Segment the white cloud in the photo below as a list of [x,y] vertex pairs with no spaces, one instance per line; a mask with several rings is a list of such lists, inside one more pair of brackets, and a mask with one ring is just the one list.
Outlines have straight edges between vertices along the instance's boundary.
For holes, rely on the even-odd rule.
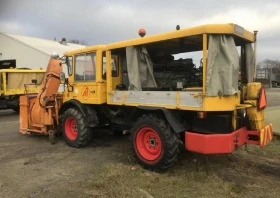
[[78,1],[56,0],[41,1],[35,0],[9,0],[0,2],[0,31],[47,38],[51,39],[55,37],[58,39],[63,37],[82,40],[86,40],[88,44],[105,44],[111,42],[138,37],[137,32],[139,28],[145,28],[148,35],[174,30],[178,23],[182,28],[209,23],[236,23],[251,31],[255,30],[259,30],[259,51],[261,57],[280,57],[280,52],[276,51],[274,46],[279,46],[278,32],[280,31],[280,3],[276,0],[254,0],[254,2],[247,0],[229,0],[225,1],[211,0],[196,0],[195,2],[190,0],[153,0],[143,0],[139,1],[123,0],[116,1],[110,0],[105,1],[99,0],[82,0]]
[[4,21],[0,20],[0,27],[1,27],[0,31],[7,32],[12,32],[16,34],[19,34],[24,33],[23,29],[19,23],[15,22],[8,21]]
[[[240,25],[251,31],[258,29],[258,30],[263,31],[270,32],[268,31],[273,31],[279,28],[280,22],[280,12],[275,13],[273,11],[274,9],[269,10],[268,9],[266,13],[263,13],[259,10],[253,10],[249,8],[239,8],[235,9],[232,9],[227,11],[204,19],[198,22],[201,23],[227,23],[232,22]],[[268,14],[270,13],[274,13],[275,14]]]

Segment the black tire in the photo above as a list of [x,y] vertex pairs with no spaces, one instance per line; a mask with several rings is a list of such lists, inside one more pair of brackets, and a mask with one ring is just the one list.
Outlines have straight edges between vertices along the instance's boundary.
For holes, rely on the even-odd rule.
[[17,113],[19,113],[20,109],[19,102],[20,104],[19,99],[19,97],[16,96],[14,97],[8,101],[8,108],[10,108]]
[[15,107],[11,109],[17,113],[19,113],[20,110],[19,107]]
[[90,130],[91,128],[86,125],[86,119],[82,114],[80,111],[75,108],[68,108],[64,113],[61,120],[61,126],[63,134],[64,137],[66,142],[69,146],[77,148],[84,147],[88,145],[92,139],[93,136],[91,131]]
[[[131,138],[131,146],[134,154],[138,162],[145,168],[155,170],[165,170],[172,166],[177,160],[179,156],[180,150],[180,142],[178,134],[175,134],[167,121],[159,116],[151,114],[147,114],[142,116],[137,120],[132,129]],[[155,152],[152,150],[154,148]]]

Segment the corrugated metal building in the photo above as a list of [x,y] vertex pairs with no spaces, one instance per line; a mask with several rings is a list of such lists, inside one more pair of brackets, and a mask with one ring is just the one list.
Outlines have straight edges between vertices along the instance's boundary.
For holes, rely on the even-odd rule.
[[16,68],[26,68],[39,69],[40,67],[44,69],[46,68],[48,61],[52,52],[57,52],[62,56],[65,51],[86,47],[82,45],[68,43],[62,44],[60,42],[31,37],[15,35],[6,33],[0,33],[0,61],[7,60],[16,60]]

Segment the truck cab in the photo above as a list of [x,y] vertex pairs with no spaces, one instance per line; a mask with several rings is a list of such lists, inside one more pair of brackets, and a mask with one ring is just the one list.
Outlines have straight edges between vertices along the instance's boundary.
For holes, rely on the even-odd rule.
[[[85,104],[103,104],[107,102],[107,76],[106,71],[107,61],[105,49],[105,46],[95,46],[85,50],[78,50],[66,53],[67,65],[67,72],[68,76],[66,88],[63,93],[65,101],[72,99],[76,99]],[[111,65],[112,71],[110,77],[115,84],[120,84],[121,80],[121,74],[119,70],[121,70],[119,57],[113,55],[109,61]]]

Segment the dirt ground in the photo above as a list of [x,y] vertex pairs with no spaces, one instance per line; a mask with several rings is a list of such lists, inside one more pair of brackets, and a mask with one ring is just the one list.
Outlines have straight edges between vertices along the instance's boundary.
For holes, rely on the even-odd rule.
[[[36,197],[178,197],[280,197],[280,141],[276,139],[264,149],[254,146],[244,147],[229,155],[218,155],[207,157],[185,152],[177,164],[166,172],[162,173],[150,172],[137,165],[132,156],[129,146],[129,136],[115,137],[103,130],[99,130],[89,146],[81,149],[75,149],[66,145],[62,138],[58,139],[55,145],[51,145],[47,137],[37,136],[23,136],[18,133],[19,126],[18,115],[10,110],[0,111],[0,198],[25,197],[31,198]],[[272,105],[280,105],[280,92],[275,89],[268,92],[268,99],[273,100]]]

